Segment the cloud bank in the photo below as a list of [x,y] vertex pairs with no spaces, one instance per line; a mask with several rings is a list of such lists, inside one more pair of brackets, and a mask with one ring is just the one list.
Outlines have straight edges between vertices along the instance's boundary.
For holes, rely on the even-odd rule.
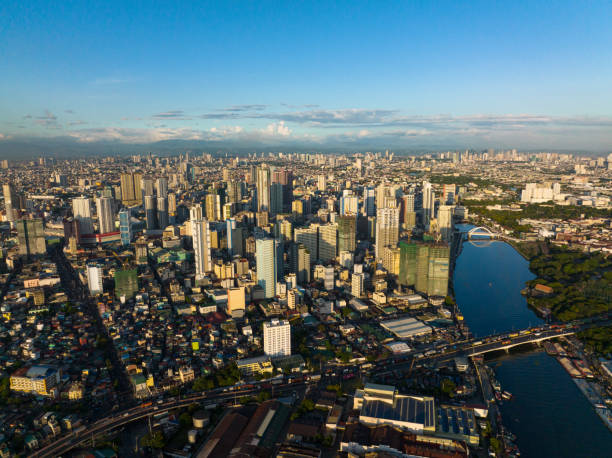
[[[16,151],[50,142],[56,148],[62,145],[71,150],[91,151],[101,145],[127,146],[154,145],[161,142],[184,141],[197,148],[226,146],[230,148],[264,148],[268,146],[309,149],[352,149],[356,150],[393,148],[399,150],[474,148],[509,148],[551,150],[573,150],[603,152],[612,150],[612,117],[568,116],[552,116],[536,114],[475,114],[455,116],[450,114],[427,116],[406,115],[395,109],[367,109],[355,108],[328,110],[314,106],[275,111],[263,103],[232,106],[204,113],[188,112],[182,109],[172,109],[151,114],[142,118],[124,118],[116,125],[100,127],[83,120],[63,120],[51,110],[46,110],[40,115],[24,115],[19,121],[38,131],[28,133],[28,128],[21,131],[0,130],[0,155],[9,155]],[[209,125],[201,128],[200,123]]]

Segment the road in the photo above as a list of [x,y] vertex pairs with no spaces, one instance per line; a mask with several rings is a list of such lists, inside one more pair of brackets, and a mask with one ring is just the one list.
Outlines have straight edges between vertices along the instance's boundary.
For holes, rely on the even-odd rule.
[[[32,453],[30,456],[43,458],[60,456],[72,449],[88,441],[93,437],[135,421],[143,419],[149,416],[175,409],[185,408],[196,402],[201,403],[205,406],[216,404],[224,404],[230,402],[236,402],[243,396],[257,395],[262,390],[261,386],[255,386],[251,388],[233,391],[209,392],[185,397],[180,399],[174,398],[158,403],[148,403],[122,411],[112,416],[103,418],[89,425],[85,429],[65,436]],[[287,383],[274,386],[275,395],[291,395],[315,382],[302,382],[300,383]]]

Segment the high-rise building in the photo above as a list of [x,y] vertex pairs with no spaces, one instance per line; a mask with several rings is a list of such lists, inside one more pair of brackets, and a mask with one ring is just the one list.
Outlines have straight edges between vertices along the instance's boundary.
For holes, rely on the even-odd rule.
[[414,194],[410,193],[405,195],[401,197],[400,214],[400,222],[403,228],[408,229],[412,229],[416,225],[415,198]]
[[201,207],[191,207],[191,218],[190,220],[193,244],[195,265],[196,269],[196,278],[201,278],[208,272],[212,271],[211,240],[211,234],[208,220],[202,218],[201,213]]
[[285,243],[293,240],[293,226],[291,221],[285,219],[277,222],[278,232],[278,238]]
[[448,290],[450,250],[447,244],[420,244],[404,242],[400,242],[400,269],[398,281],[401,285],[414,287],[419,292],[427,294],[429,296],[447,296]]
[[274,215],[278,214],[283,213],[283,185],[279,183],[272,183],[270,187],[270,213]]
[[120,178],[121,194],[121,199],[124,205],[138,205],[142,204],[142,195],[143,197],[142,188],[143,185],[142,174],[138,173],[123,173]]
[[289,213],[292,211],[293,191],[293,173],[289,170],[275,170],[272,174],[272,183],[278,183],[282,185],[283,200],[283,208],[282,213]]
[[442,240],[446,242],[450,242],[452,237],[453,231],[454,230],[453,217],[455,206],[453,205],[441,205],[438,210],[438,219],[437,217],[438,226]]
[[318,175],[317,182],[317,189],[320,191],[325,191],[326,189],[326,176],[324,175]]
[[115,231],[115,221],[113,209],[113,199],[108,197],[97,197],[96,202],[97,212],[98,216],[99,230],[101,234],[106,234]]
[[227,246],[228,254],[232,257],[234,254],[234,235],[236,231],[237,227],[236,220],[232,218],[226,220],[226,226]]
[[350,252],[354,252],[356,247],[355,237],[356,239],[356,215],[347,215],[343,216],[339,216],[335,219],[338,226],[338,252],[346,251]]
[[378,208],[376,218],[375,253],[377,259],[382,259],[384,247],[396,247],[399,237],[399,208]]
[[145,204],[146,226],[147,230],[156,230],[158,227],[157,223],[156,200],[155,196],[151,195],[147,195],[145,198]]
[[255,251],[257,274],[257,284],[263,288],[265,298],[273,298],[276,294],[276,284],[278,276],[278,261],[277,257],[278,253],[277,242],[271,238],[258,238],[256,241],[256,253]]
[[46,245],[44,233],[43,223],[42,219],[32,219],[30,220],[18,220],[16,224],[18,236],[19,254],[27,256],[40,254],[44,254],[46,251]]
[[340,198],[340,215],[356,215],[358,212],[358,197],[354,195],[350,194],[351,195],[345,195]]
[[329,262],[335,258],[337,253],[337,224],[326,224],[324,225],[320,225],[318,229],[318,260],[325,262]]
[[221,196],[218,194],[207,194],[205,200],[206,216],[209,221],[216,221],[220,220],[221,216]]
[[256,183],[257,197],[257,211],[270,211],[270,196],[271,176],[271,172],[269,166],[264,164],[257,168],[257,179]]
[[305,246],[308,251],[310,255],[310,260],[311,264],[315,262],[318,258],[318,225],[313,224],[311,226],[303,228],[294,228],[294,240],[297,244],[301,244]]
[[91,295],[103,294],[103,267],[96,265],[87,265],[87,273],[88,287]]
[[236,203],[241,201],[243,197],[244,191],[244,183],[240,181],[232,181],[227,183],[227,198],[229,203]]
[[392,208],[396,207],[396,196],[397,186],[385,183],[381,183],[376,189],[376,206],[377,210],[381,208]]
[[400,271],[400,248],[396,247],[385,247],[383,257],[383,265],[386,270],[391,274],[395,275],[399,275]]
[[165,229],[169,224],[169,217],[167,197],[157,197],[157,220],[159,229]]
[[165,177],[159,177],[156,181],[156,185],[157,197],[167,198],[168,196],[168,179]]
[[430,183],[426,181],[423,181],[422,188],[422,203],[423,209],[422,218],[422,224],[427,228],[428,228],[430,220],[434,215],[435,205],[435,194]]
[[11,222],[15,221],[15,209],[17,205],[18,197],[12,185],[8,183],[3,185],[3,189],[5,208],[7,221]]
[[311,268],[310,254],[307,248],[302,244],[293,243],[291,246],[290,256],[291,260],[291,271],[296,274],[298,284],[305,285],[310,282],[310,266]]
[[121,194],[121,198],[123,203],[127,205],[131,205],[135,200],[134,182],[134,178],[133,174],[129,173],[123,173],[120,178]]
[[146,178],[142,180],[142,192],[145,197],[148,196],[155,196],[154,181],[152,178]]
[[443,190],[442,201],[444,204],[451,205],[455,203],[456,189],[456,185],[454,184],[444,184],[443,186]]
[[355,297],[359,298],[363,296],[364,291],[365,279],[365,274],[361,272],[357,272],[352,274],[351,279],[351,294]]
[[274,357],[291,355],[291,327],[289,322],[284,320],[273,319],[269,322],[265,322],[263,325],[264,343],[264,353],[269,356]]
[[81,234],[94,234],[93,225],[92,215],[91,208],[91,199],[84,197],[80,197],[78,198],[74,198],[72,202],[73,212],[74,218],[78,221],[80,229]]
[[119,212],[120,233],[121,241],[122,245],[126,246],[130,244],[133,236],[132,233],[131,219],[130,212],[125,209]]
[[367,217],[374,217],[376,214],[375,204],[376,202],[376,196],[375,189],[371,187],[365,187],[363,191],[364,213]]

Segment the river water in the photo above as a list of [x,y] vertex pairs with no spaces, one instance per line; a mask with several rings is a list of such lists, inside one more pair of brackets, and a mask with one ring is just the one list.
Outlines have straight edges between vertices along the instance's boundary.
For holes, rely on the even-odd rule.
[[[504,356],[490,362],[503,388],[513,393],[513,400],[502,404],[501,409],[504,423],[517,437],[517,444],[524,457],[612,457],[612,434],[595,413],[591,405],[557,361],[541,350]],[[454,290],[457,303],[469,328],[476,337],[493,333],[522,329],[542,322],[527,306],[526,301],[520,292],[526,281],[535,277],[529,270],[527,261],[508,244],[498,241],[466,241],[456,264],[454,275]]]

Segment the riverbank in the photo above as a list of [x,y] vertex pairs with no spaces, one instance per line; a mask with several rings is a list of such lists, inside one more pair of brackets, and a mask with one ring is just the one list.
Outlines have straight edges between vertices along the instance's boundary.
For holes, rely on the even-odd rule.
[[[558,456],[562,457],[589,456],[607,456],[612,445],[612,437],[597,413],[561,365],[543,352],[538,350],[504,355],[486,363],[495,369],[495,375],[503,389],[512,393],[514,399],[499,403],[501,417],[509,430],[517,436],[516,443],[523,456]],[[524,255],[510,244],[499,241],[493,241],[487,244],[474,244],[466,241],[457,260],[454,275],[454,296],[466,323],[475,337],[536,326],[541,322],[520,293],[527,283],[535,278]],[[585,444],[589,444],[589,450],[582,450]]]

